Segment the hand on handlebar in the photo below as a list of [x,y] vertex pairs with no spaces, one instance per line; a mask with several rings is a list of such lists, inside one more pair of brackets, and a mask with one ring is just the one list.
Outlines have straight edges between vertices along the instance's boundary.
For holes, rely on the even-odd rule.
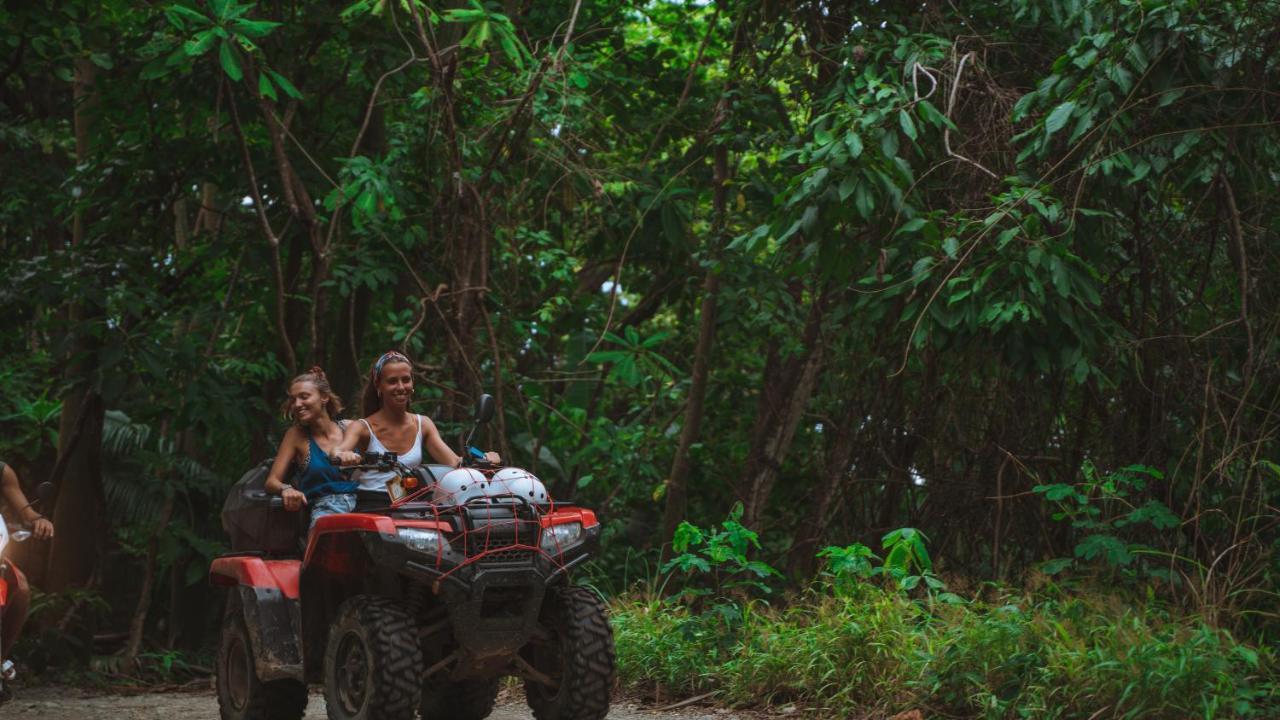
[[31,527],[34,538],[42,540],[51,539],[54,535],[54,526],[47,518],[41,517],[34,522]]
[[287,487],[283,490],[281,495],[285,509],[291,512],[295,512],[301,509],[307,502],[305,495],[301,492],[293,488]]
[[500,466],[502,461],[500,455],[494,451],[483,452],[474,447],[468,447],[465,454],[461,460],[460,467],[489,464],[487,465]]
[[351,451],[340,451],[331,456],[331,460],[337,464],[345,466],[359,464],[362,460],[362,454]]

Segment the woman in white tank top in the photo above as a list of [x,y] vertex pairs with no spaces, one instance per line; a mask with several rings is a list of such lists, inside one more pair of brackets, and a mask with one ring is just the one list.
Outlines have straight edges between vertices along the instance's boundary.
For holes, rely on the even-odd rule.
[[[422,415],[413,415],[417,420],[417,428],[412,447],[406,452],[397,452],[389,449],[380,441],[367,419],[360,420],[368,433],[367,451],[380,453],[391,452],[396,452],[399,462],[408,467],[418,467],[422,462]],[[361,470],[356,473],[355,478],[359,484],[359,489],[363,491],[385,491],[387,482],[397,476],[394,471]]]
[[[359,422],[350,423],[335,454],[339,464],[348,465],[360,463],[360,450],[396,453],[400,462],[409,468],[423,464],[425,452],[438,463],[455,467],[460,466],[460,459],[443,440],[434,422],[428,417],[410,413],[408,408],[413,396],[412,363],[403,353],[390,351],[381,356],[372,366],[363,397],[363,410],[366,417]],[[395,475],[390,471],[360,471],[357,476],[362,496],[376,495],[382,502],[387,500],[386,482]],[[491,462],[501,462],[495,453],[487,453]]]

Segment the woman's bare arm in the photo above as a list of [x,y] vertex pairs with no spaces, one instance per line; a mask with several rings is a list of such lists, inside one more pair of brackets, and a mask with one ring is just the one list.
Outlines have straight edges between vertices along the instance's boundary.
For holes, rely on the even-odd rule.
[[348,423],[344,431],[343,438],[332,454],[337,459],[339,464],[344,465],[356,464],[361,460],[357,448],[361,450],[368,446],[369,432],[366,422],[354,421]]
[[426,416],[422,416],[424,440],[424,445],[432,458],[441,464],[456,467],[460,466],[461,459],[443,440],[434,422]]
[[267,492],[273,494],[282,494],[285,488],[284,478],[288,470],[289,465],[293,462],[296,455],[298,443],[302,431],[296,427],[290,427],[282,439],[264,486]]
[[31,505],[23,492],[15,470],[9,465],[5,464],[0,475],[0,492],[11,511],[17,515],[19,520],[30,523],[34,534],[37,539],[49,539],[53,537],[53,524]]

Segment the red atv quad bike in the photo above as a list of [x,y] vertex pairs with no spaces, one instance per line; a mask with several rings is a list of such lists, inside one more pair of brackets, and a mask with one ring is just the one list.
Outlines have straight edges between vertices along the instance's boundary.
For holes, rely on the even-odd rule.
[[[308,684],[323,684],[328,715],[332,720],[401,720],[418,713],[423,720],[479,720],[491,714],[502,676],[522,676],[529,706],[537,720],[600,720],[607,715],[615,665],[613,638],[604,605],[592,591],[572,585],[569,572],[589,559],[599,544],[600,526],[592,510],[552,501],[541,482],[523,470],[490,466],[470,447],[462,469],[436,465],[406,468],[391,454],[366,454],[361,468],[397,471],[399,499],[380,509],[320,517],[300,552],[297,529],[304,520],[262,490],[265,462],[238,482],[222,514],[236,551],[212,561],[210,582],[230,589],[216,666],[217,692],[222,720],[298,720],[305,711]],[[476,426],[493,415],[493,398],[484,394],[477,403]]]

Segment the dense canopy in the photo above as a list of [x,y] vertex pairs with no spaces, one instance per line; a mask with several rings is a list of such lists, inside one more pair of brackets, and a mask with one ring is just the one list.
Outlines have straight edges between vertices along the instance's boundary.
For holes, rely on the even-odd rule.
[[480,391],[495,394],[500,410],[484,442],[543,477],[554,494],[597,507],[607,523],[601,577],[633,581],[684,521],[715,524],[741,502],[741,524],[761,534],[760,555],[798,582],[816,573],[822,547],[875,542],[896,527],[920,528],[941,571],[1016,582],[1034,569],[1140,580],[1168,599],[1234,627],[1267,628],[1274,616],[1280,313],[1264,279],[1280,267],[1274,202],[1280,175],[1280,5],[1263,0],[693,1],[542,0],[318,3],[178,0],[172,3],[13,2],[0,9],[0,353],[0,454],[29,484],[51,477],[59,487],[52,548],[22,548],[41,588],[91,588],[134,633],[199,644],[212,617],[203,572],[225,541],[216,516],[230,482],[273,450],[285,423],[277,411],[290,378],[314,364],[326,368],[353,415],[370,361],[394,347],[417,361],[417,404],[455,442]]

